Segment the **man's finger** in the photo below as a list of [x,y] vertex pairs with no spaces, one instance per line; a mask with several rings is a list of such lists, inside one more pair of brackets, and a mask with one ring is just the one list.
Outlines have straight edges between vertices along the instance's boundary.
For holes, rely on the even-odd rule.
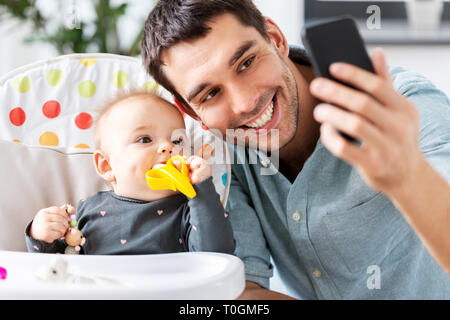
[[385,131],[389,129],[392,125],[390,122],[392,109],[391,111],[370,96],[360,91],[350,88],[346,86],[324,78],[317,87],[317,82],[313,82],[311,89],[314,95],[322,100],[347,109],[360,115]]
[[329,124],[325,123],[320,126],[321,140],[325,147],[333,154],[337,157],[343,160],[348,162],[353,165],[357,165],[365,161],[366,151],[364,151],[360,148],[352,143],[348,141],[339,134],[334,127]]
[[[356,88],[368,93],[384,105],[390,106],[390,102],[397,97],[396,92],[392,85],[392,82],[385,79],[385,71],[379,71],[384,74],[381,76],[377,75],[353,65],[339,62],[331,64],[330,69],[331,75],[337,79],[349,84]],[[379,66],[377,68],[382,69],[381,64],[384,62],[378,62]]]
[[314,118],[320,122],[329,124],[335,128],[351,136],[360,141],[362,141],[369,145],[374,146],[383,150],[386,137],[373,123],[369,122],[364,118],[356,114],[328,104],[319,104],[314,111]]
[[371,56],[372,63],[375,70],[376,74],[380,76],[386,80],[390,82],[392,82],[392,78],[388,68],[384,52],[382,48],[376,48],[373,52]]

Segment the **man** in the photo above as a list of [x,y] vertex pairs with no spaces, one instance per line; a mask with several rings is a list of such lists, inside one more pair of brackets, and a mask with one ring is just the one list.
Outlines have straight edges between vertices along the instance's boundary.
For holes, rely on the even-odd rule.
[[[271,19],[263,17],[250,0],[161,0],[147,18],[142,46],[144,63],[149,73],[174,95],[180,108],[203,123],[206,127],[220,130],[224,137],[230,136],[228,129],[240,129],[241,134],[232,135],[236,144],[247,144],[246,155],[236,155],[242,159],[257,153],[261,162],[233,165],[228,207],[236,241],[236,254],[245,262],[247,286],[242,298],[288,298],[269,290],[269,280],[272,275],[271,256],[292,296],[310,299],[423,298],[450,298],[450,236],[450,114],[450,102],[446,96],[420,75],[398,68],[388,69],[382,51],[376,51],[372,57],[376,75],[343,63],[331,65],[331,72],[336,78],[355,86],[356,90],[325,79],[314,79],[314,74],[303,51],[289,47],[281,31]],[[257,148],[279,153],[279,170],[270,175],[261,175],[261,169],[270,165],[270,160],[255,149],[255,137],[264,142]],[[362,144],[354,144],[344,139],[337,129],[355,138]]]

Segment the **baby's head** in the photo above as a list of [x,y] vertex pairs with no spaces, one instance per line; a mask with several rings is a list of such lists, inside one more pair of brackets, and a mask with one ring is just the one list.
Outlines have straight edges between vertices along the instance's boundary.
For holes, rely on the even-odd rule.
[[160,199],[175,194],[169,190],[154,191],[149,188],[145,179],[145,174],[157,164],[164,163],[172,156],[182,154],[185,124],[181,113],[170,103],[155,93],[149,92],[134,92],[113,101],[106,106],[97,117],[95,127],[95,138],[96,150],[94,154],[94,161],[97,172],[103,179],[111,184],[115,193],[120,196],[149,201]]

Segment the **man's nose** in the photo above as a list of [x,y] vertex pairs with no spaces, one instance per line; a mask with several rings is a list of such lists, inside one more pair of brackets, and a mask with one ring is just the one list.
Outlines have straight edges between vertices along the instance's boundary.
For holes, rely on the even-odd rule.
[[173,144],[167,141],[164,141],[159,145],[157,153],[158,152],[160,154],[166,154],[164,153],[172,154],[173,148]]
[[245,88],[241,87],[237,87],[230,89],[230,99],[231,109],[236,115],[248,113],[254,110],[257,104],[258,97],[258,93],[250,88]]

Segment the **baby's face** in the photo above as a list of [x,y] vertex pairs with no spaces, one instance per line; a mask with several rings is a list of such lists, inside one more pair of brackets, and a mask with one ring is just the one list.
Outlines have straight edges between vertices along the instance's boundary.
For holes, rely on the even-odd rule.
[[182,145],[185,138],[184,133],[185,124],[183,118],[176,108],[167,102],[157,98],[148,96],[135,96],[124,100],[115,105],[105,117],[100,133],[102,148],[107,155],[114,179],[112,183],[115,193],[121,196],[149,201],[173,195],[174,191],[166,190],[157,191],[149,189],[144,175],[157,164],[165,163],[171,156],[182,154]]

